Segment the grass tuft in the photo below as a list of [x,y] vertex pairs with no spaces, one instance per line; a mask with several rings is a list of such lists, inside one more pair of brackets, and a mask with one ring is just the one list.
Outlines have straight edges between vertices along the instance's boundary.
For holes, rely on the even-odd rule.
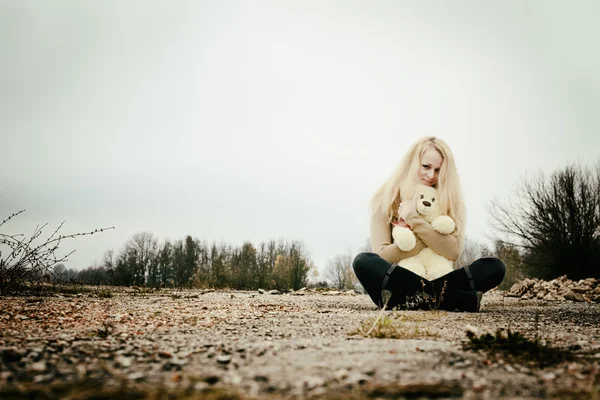
[[365,337],[378,338],[404,339],[425,338],[429,338],[438,337],[438,334],[427,329],[419,326],[418,322],[426,321],[431,318],[420,318],[413,316],[408,316],[400,312],[395,310],[380,318],[374,317],[369,318],[362,322],[358,328],[350,332],[349,335],[357,335]]
[[113,294],[111,290],[107,288],[103,288],[101,287],[94,290],[93,294],[101,298],[112,298],[113,296]]

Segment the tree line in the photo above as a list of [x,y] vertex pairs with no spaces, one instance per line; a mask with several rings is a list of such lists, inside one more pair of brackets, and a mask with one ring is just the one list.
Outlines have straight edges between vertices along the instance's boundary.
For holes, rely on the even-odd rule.
[[219,244],[196,240],[188,235],[182,240],[171,241],[166,240],[160,245],[156,236],[149,232],[141,232],[133,235],[117,255],[112,249],[106,252],[100,265],[89,267],[80,271],[62,268],[54,269],[53,279],[57,281],[69,281],[93,285],[140,286],[157,287],[200,288],[205,287],[250,290],[259,288],[285,290],[296,290],[306,286],[309,273],[316,269],[303,242],[296,240],[291,241],[273,240],[262,242],[256,247],[249,241],[238,247],[223,243]]

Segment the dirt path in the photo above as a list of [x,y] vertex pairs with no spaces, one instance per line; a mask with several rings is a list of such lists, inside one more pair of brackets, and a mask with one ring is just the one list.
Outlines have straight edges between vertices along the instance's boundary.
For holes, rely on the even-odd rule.
[[[301,296],[264,294],[237,291],[215,292],[188,291],[172,293],[164,291],[142,295],[118,293],[111,298],[98,298],[88,294],[72,297],[5,297],[0,299],[0,398],[20,398],[25,395],[84,398],[98,392],[110,397],[163,397],[166,392],[178,397],[211,396],[215,398],[282,397],[346,398],[351,397],[530,398],[600,398],[600,305],[592,303],[525,301],[504,297],[498,292],[485,296],[481,312],[476,314],[429,311],[386,312],[386,321],[374,331],[401,339],[368,338],[352,332],[365,332],[378,311],[367,296],[351,294],[329,295],[310,293]],[[512,344],[523,347],[514,356],[462,349],[468,341],[465,330],[468,325],[481,334],[502,329],[516,331],[531,339],[540,338],[542,344],[563,350],[558,358],[540,367],[539,358],[518,341]]]

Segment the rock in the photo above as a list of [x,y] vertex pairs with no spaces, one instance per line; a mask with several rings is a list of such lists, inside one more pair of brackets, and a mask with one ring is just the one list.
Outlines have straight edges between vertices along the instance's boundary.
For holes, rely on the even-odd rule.
[[552,381],[556,378],[556,374],[554,372],[550,372],[542,375],[542,379],[545,381]]
[[579,293],[585,293],[592,290],[591,286],[583,285],[582,286],[574,287],[573,290],[574,292]]
[[479,392],[483,392],[485,390],[487,383],[485,379],[481,379],[479,380],[474,382],[472,386],[473,391],[479,393]]
[[216,358],[216,359],[219,364],[226,365],[230,363],[231,361],[231,356],[227,355],[221,355]]
[[0,348],[0,360],[3,360],[7,362],[13,362],[18,361],[24,356],[25,352],[24,350],[19,350],[15,347],[4,347]]
[[260,294],[265,294],[265,290],[260,288],[258,290],[259,295]]
[[579,293],[575,293],[573,297],[573,300],[579,302],[584,302],[585,300],[584,296],[583,295]]
[[353,372],[346,377],[345,382],[348,385],[357,385],[355,384],[361,385],[371,380],[372,378],[368,375],[356,372]]
[[[12,372],[8,371],[2,371],[4,372],[0,372],[0,382],[8,382],[13,380],[14,376]],[[599,354],[600,356],[600,353]]]
[[334,377],[338,380],[341,381],[348,377],[349,373],[350,372],[346,369],[340,369],[334,373]]
[[183,359],[170,359],[163,364],[162,369],[162,370],[167,371],[177,370],[177,371],[181,370],[183,366],[187,364],[187,360]]
[[115,362],[116,362],[118,366],[120,366],[124,368],[126,368],[130,367],[132,363],[132,359],[131,357],[119,356],[115,358]]
[[551,293],[547,293],[543,298],[543,300],[547,301],[551,301],[556,299],[554,297]]
[[211,385],[213,385],[220,381],[220,377],[218,375],[214,374],[208,374],[210,375],[206,375],[203,379],[203,381]]
[[38,384],[49,383],[54,379],[54,374],[50,373],[51,374],[38,375],[34,377],[33,381]]
[[41,361],[33,363],[29,366],[28,370],[32,372],[45,372],[47,369],[47,365],[45,361]]
[[130,380],[136,381],[140,381],[145,379],[146,375],[144,372],[140,371],[136,372],[134,372],[126,376]]
[[325,380],[323,378],[315,376],[307,376],[309,377],[305,377],[303,382],[305,387],[309,390],[315,389],[315,388],[323,386],[325,384]]
[[595,301],[596,295],[600,295],[600,286],[596,286],[598,282],[595,278],[589,278],[574,282],[570,280],[564,275],[551,281],[546,281],[535,279],[526,279],[513,285],[507,293],[507,296],[515,296],[525,300],[532,299],[538,299],[546,301],[553,301],[557,300],[561,301],[568,300],[580,302],[585,302]]
[[568,289],[563,295],[566,300],[574,300],[575,293],[572,290]]
[[255,375],[253,379],[257,382],[261,382],[265,383],[269,381],[269,379],[266,375],[262,375],[258,374],[260,375]]
[[161,351],[157,353],[160,358],[171,358],[172,356],[173,355],[169,352],[165,351]]
[[268,294],[273,295],[278,295],[281,293],[277,290],[270,290],[269,292],[268,290]]
[[201,381],[194,384],[194,390],[199,391],[203,391],[209,388],[209,383],[202,381]]

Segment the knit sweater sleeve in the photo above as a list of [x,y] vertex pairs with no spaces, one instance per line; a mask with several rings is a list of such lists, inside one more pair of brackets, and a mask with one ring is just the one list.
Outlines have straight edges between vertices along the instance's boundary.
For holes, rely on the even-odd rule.
[[431,224],[424,220],[421,216],[415,215],[410,218],[410,220],[406,221],[417,235],[424,243],[428,247],[438,254],[452,261],[455,261],[459,258],[462,246],[462,240],[455,230],[454,233],[447,235],[442,234],[436,231],[432,228]]
[[379,209],[371,214],[370,234],[371,250],[390,263],[397,263],[402,260],[416,255],[427,246],[422,241],[417,235],[416,247],[409,251],[403,251],[393,242],[392,235],[392,229],[393,227],[388,221],[385,214]]

